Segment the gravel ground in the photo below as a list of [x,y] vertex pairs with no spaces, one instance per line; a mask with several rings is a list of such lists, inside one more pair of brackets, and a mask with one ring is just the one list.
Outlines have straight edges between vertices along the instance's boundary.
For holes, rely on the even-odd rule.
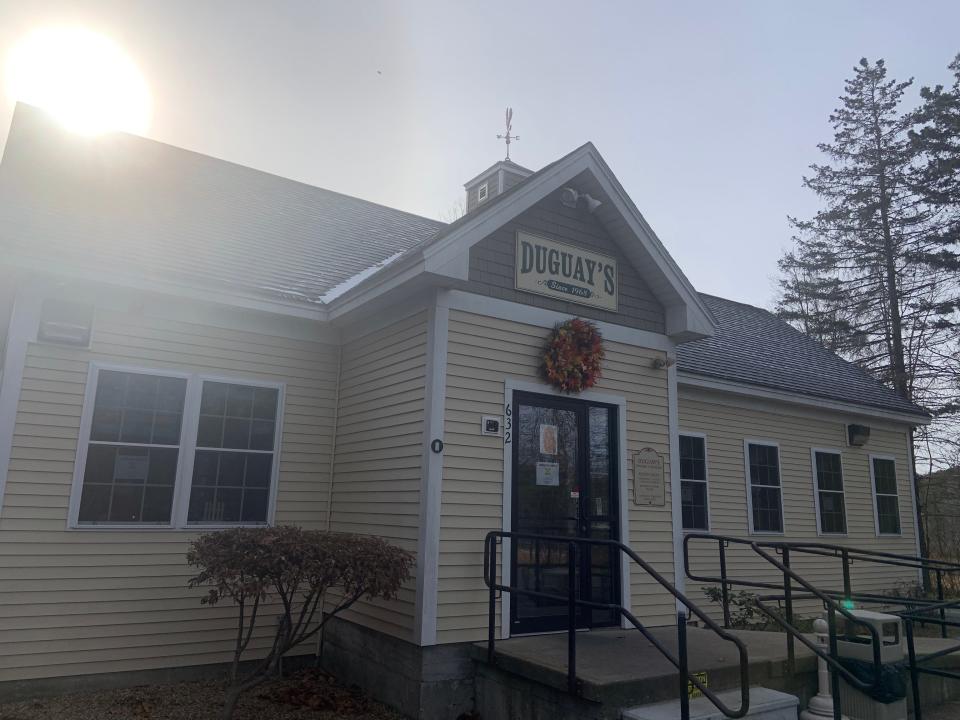
[[[223,684],[215,682],[193,682],[168,685],[155,685],[71,695],[0,705],[0,720],[219,720],[222,709]],[[362,696],[357,692],[338,685],[332,678],[306,673],[258,687],[242,697],[233,720],[403,720],[399,714]]]

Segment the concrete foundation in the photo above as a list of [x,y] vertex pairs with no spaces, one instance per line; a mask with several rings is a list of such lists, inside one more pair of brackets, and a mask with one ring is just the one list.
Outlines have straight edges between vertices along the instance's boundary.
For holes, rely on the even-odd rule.
[[434,720],[454,720],[474,709],[474,664],[471,657],[469,644],[461,644],[421,647],[334,617],[328,624],[323,639],[323,667],[348,684],[356,684],[378,700],[394,707],[410,717]]

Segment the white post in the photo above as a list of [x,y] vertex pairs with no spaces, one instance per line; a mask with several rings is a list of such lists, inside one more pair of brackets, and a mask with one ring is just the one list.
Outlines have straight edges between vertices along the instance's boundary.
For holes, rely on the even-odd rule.
[[[807,708],[799,714],[800,720],[819,720],[823,718],[834,718],[834,707],[831,692],[830,675],[826,661],[818,656],[818,693],[810,701]],[[822,650],[827,651],[828,643],[828,624],[823,618],[817,618],[813,625],[818,644]],[[848,720],[847,716],[843,716],[844,720]]]

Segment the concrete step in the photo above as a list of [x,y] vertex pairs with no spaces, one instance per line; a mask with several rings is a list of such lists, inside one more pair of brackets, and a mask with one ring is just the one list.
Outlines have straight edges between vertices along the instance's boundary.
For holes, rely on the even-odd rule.
[[[796,696],[762,687],[751,687],[750,692],[750,710],[745,717],[754,720],[797,720],[799,700]],[[680,717],[680,706],[679,699],[653,705],[647,705],[624,710],[621,715],[622,720],[675,720]],[[705,696],[690,701],[690,720],[723,720],[727,717],[721,712]],[[718,698],[728,707],[734,709],[739,708],[741,699],[739,690],[717,693]]]

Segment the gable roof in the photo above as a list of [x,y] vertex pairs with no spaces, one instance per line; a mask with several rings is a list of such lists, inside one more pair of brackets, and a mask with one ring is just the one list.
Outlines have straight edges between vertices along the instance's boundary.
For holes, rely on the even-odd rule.
[[437,233],[444,223],[132,135],[117,132],[87,140],[62,130],[40,110],[20,104],[16,110],[0,168],[0,246],[4,255],[25,264],[49,268],[53,262],[75,271],[86,269],[101,275],[165,281],[178,286],[193,286],[307,306],[321,305],[326,294]]
[[767,310],[710,295],[700,294],[718,322],[718,330],[714,336],[677,346],[677,369],[683,373],[794,393],[816,398],[872,407],[881,410],[930,417],[923,409],[903,398],[858,366],[844,360]]
[[167,281],[174,288],[208,287],[214,296],[270,298],[286,307],[323,308],[326,304],[362,303],[368,294],[391,280],[428,272],[457,273],[447,267],[462,261],[464,247],[486,235],[495,225],[572,178],[603,199],[604,220],[620,219],[621,238],[641,238],[629,248],[663,293],[674,293],[697,318],[702,339],[678,345],[678,369],[687,377],[709,378],[924,417],[927,413],[763,309],[695,292],[590,142],[538,171],[454,223],[447,224],[135,136],[118,133],[87,140],[63,131],[40,110],[19,104],[0,166],[0,257],[39,268],[56,269],[100,277]]
[[547,196],[569,184],[601,201],[594,213],[635,270],[666,311],[666,334],[676,341],[682,342],[712,334],[715,322],[693,287],[634,204],[592,143],[588,142],[565,156],[541,169],[444,228],[402,257],[369,283],[356,289],[336,312],[345,312],[372,299],[392,284],[391,276],[405,279],[416,273],[444,276],[456,280],[466,280],[470,247]]

